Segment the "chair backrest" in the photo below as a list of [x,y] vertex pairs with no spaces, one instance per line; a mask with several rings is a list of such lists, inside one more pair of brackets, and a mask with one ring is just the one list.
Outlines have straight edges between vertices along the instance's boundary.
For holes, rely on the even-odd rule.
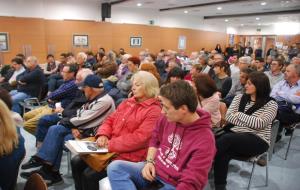
[[41,176],[39,174],[35,173],[31,175],[27,181],[25,185],[24,190],[47,190],[48,188],[45,182]]
[[268,151],[269,153],[269,158],[270,156],[269,160],[271,160],[275,144],[278,132],[279,125],[279,121],[278,120],[274,120],[272,124],[271,133],[270,146]]
[[224,127],[222,126],[226,123],[225,116],[226,118],[227,107],[225,103],[224,102],[220,102],[220,104],[219,109],[221,114],[221,118],[220,127]]
[[40,102],[39,102],[38,98],[28,98],[24,100],[25,106],[40,106]]

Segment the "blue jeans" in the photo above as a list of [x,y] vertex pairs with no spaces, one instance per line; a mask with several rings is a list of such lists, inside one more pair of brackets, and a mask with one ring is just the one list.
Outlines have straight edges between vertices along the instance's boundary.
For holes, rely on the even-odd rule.
[[20,114],[22,114],[22,109],[19,103],[23,101],[27,98],[31,98],[31,96],[23,92],[19,92],[16,90],[14,90],[10,92],[10,94],[12,98],[13,105],[12,107],[12,111],[16,112]]
[[45,137],[47,134],[49,127],[53,126],[51,125],[55,125],[60,121],[60,117],[55,113],[55,114],[46,115],[40,118],[38,122],[35,137],[36,135],[36,140],[40,142],[43,142]]
[[71,131],[72,130],[61,125],[54,125],[49,128],[46,136],[40,149],[36,155],[37,156],[42,159],[48,162],[50,162],[55,169],[59,170],[61,162],[62,154],[63,152],[64,142],[73,138]]
[[[113,190],[121,190],[126,189],[135,190],[145,188],[151,184],[151,182],[143,178],[142,173],[141,173],[143,168],[145,164],[144,162],[139,162],[137,163],[119,160],[115,160],[117,161],[114,161],[108,165],[107,172],[111,186]],[[165,182],[158,177],[156,177],[156,181],[157,180],[164,184],[164,186],[159,190],[174,190],[177,188]]]

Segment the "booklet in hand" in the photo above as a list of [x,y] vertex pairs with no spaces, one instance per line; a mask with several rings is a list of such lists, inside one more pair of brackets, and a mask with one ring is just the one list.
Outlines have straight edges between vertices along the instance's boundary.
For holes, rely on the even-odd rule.
[[86,141],[72,140],[68,140],[65,144],[66,147],[72,152],[76,154],[82,154],[99,153],[107,153],[108,151],[108,149],[106,148],[101,148],[95,143],[97,142]]

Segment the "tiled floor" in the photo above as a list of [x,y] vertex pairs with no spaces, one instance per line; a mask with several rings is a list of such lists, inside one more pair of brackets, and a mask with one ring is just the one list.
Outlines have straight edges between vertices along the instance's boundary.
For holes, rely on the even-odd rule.
[[[264,186],[265,182],[265,167],[256,166],[255,172],[251,189],[268,190],[300,190],[300,129],[296,129],[295,133],[293,138],[291,148],[287,160],[283,159],[287,146],[288,138],[284,137],[281,142],[276,144],[275,149],[275,153],[269,165],[269,182],[268,187]],[[251,164],[246,162],[232,161],[230,164],[230,169],[228,177],[228,181],[227,190],[235,190],[246,189],[251,169]],[[57,186],[51,187],[48,189],[61,190],[70,190],[74,189],[73,181],[72,177],[67,175],[67,158],[66,153],[63,158],[60,172],[63,174],[64,180],[64,184]],[[35,153],[35,138],[24,130],[22,130],[22,134],[24,135],[26,144],[26,150],[27,152],[24,161],[25,162],[29,159],[31,155]],[[18,180],[18,190],[22,190],[25,184],[25,180],[19,177]],[[211,178],[205,190],[210,190],[214,188],[212,188],[213,181]]]

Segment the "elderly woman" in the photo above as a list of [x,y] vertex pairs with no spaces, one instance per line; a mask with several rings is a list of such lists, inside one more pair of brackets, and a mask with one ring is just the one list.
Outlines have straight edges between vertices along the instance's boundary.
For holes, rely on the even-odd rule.
[[205,110],[211,114],[211,117],[212,127],[219,127],[220,125],[221,117],[220,108],[219,110],[220,104],[220,100],[215,82],[210,78],[208,74],[197,74],[193,76],[193,81],[192,83],[195,88],[198,96],[199,102],[200,107]]
[[[158,100],[156,97],[159,91],[158,81],[150,72],[140,71],[133,75],[132,82],[133,86],[132,87],[133,97],[122,102],[114,113],[109,116],[106,120],[99,128],[96,137],[99,146],[108,148],[109,152],[113,152],[117,153],[116,159],[137,162],[145,160],[149,141],[156,122],[160,115],[161,108]],[[74,180],[76,190],[99,190],[98,181],[107,176],[106,171],[97,172],[90,168],[79,156],[75,156],[72,160],[71,164],[72,166],[72,173]]]
[[260,72],[252,72],[249,77],[245,86],[245,93],[240,95],[235,96],[232,103],[229,108],[226,115],[226,119],[229,124],[225,127],[226,129],[224,134],[217,138],[216,143],[217,149],[217,153],[215,157],[214,172],[214,181],[216,190],[226,190],[226,181],[228,170],[229,161],[234,157],[252,157],[266,152],[270,144],[272,122],[276,116],[278,107],[276,102],[270,98],[269,94],[271,90],[269,81],[266,75]]

